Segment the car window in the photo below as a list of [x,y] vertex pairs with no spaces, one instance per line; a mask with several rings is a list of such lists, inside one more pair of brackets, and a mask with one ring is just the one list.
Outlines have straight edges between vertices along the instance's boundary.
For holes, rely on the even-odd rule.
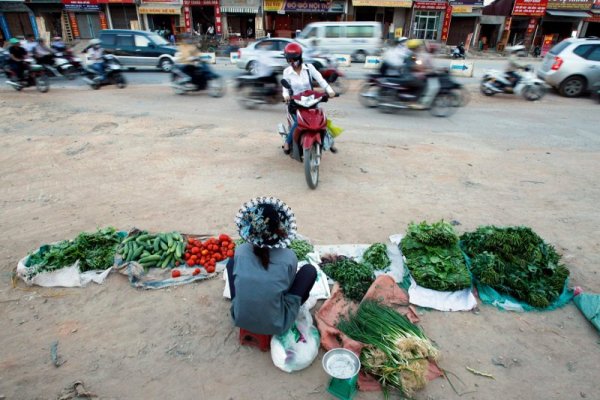
[[587,59],[591,61],[595,61],[600,62],[600,45],[595,45],[593,50],[588,54]]
[[117,35],[116,45],[119,46],[126,47],[130,47],[134,46],[134,40],[132,35]]
[[150,42],[148,38],[144,36],[140,35],[135,35],[135,46],[138,47],[148,47],[148,46]]
[[100,39],[103,45],[114,46],[116,41],[116,35],[112,34],[101,34],[100,37]]
[[565,40],[557,44],[550,49],[549,53],[553,55],[557,55],[559,54],[567,47],[571,44],[571,41],[567,40]]
[[273,50],[278,50],[283,51],[285,48],[290,42],[281,40],[282,41],[277,41],[277,44],[275,49]]
[[328,38],[338,38],[340,37],[341,27],[337,26],[329,26],[325,27],[325,37]]
[[148,37],[152,42],[158,46],[170,45],[168,44],[170,43],[161,36],[157,34],[152,32],[153,33],[148,33]]
[[300,35],[300,36],[304,38],[308,38],[317,37],[317,33],[318,29],[317,27],[312,27],[309,31]]
[[372,26],[347,26],[346,29],[346,37],[351,38],[370,38],[374,36],[374,27]]
[[579,45],[581,46],[577,46],[573,51],[573,53],[583,58],[587,58],[586,55],[591,49],[594,46],[592,45]]
[[255,48],[258,50],[270,51],[277,50],[277,48],[274,44],[272,40],[265,40],[256,44]]

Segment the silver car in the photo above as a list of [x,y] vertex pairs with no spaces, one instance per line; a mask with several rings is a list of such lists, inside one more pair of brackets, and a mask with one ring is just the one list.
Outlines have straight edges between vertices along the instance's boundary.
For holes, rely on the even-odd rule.
[[287,44],[292,43],[297,43],[303,48],[304,62],[311,63],[319,70],[327,64],[327,61],[310,55],[312,51],[308,48],[293,39],[285,38],[265,38],[249,44],[247,47],[239,49],[238,53],[239,57],[237,63],[237,67],[254,73],[258,65],[258,58],[266,51],[271,59],[276,61],[283,68],[287,67],[287,63],[284,56],[284,50]]
[[557,88],[561,95],[568,97],[576,97],[591,89],[596,83],[600,82],[600,39],[594,38],[574,38],[567,39],[555,45],[545,56],[542,64],[537,73],[540,78],[553,87]]

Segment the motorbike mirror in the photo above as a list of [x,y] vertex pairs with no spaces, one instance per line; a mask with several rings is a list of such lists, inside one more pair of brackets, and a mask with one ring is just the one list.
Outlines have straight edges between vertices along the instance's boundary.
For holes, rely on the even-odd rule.
[[291,85],[290,84],[286,79],[282,79],[280,82],[283,87],[287,89],[291,89]]

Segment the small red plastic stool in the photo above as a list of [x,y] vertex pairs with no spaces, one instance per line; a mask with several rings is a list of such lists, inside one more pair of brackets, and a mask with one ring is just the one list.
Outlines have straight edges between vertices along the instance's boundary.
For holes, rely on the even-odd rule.
[[244,329],[240,328],[239,339],[241,345],[248,345],[258,347],[261,351],[265,352],[270,350],[270,343],[272,335],[267,335],[257,334]]

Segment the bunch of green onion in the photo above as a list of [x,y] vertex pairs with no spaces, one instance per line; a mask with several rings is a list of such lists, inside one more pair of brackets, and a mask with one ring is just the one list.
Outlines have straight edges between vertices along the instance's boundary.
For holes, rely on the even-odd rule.
[[347,320],[342,320],[337,324],[338,329],[349,337],[366,345],[362,350],[360,358],[364,371],[378,378],[386,394],[389,387],[397,388],[406,396],[410,397],[415,390],[419,390],[425,386],[429,359],[436,360],[439,353],[420,328],[412,323],[403,315],[391,308],[371,300],[365,300],[361,304],[357,312]]

